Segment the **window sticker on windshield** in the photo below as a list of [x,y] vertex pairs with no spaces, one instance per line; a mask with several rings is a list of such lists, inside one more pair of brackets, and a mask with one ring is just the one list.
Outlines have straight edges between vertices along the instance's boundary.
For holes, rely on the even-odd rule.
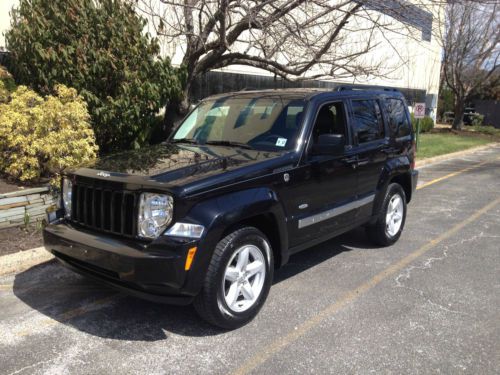
[[278,138],[276,142],[276,146],[283,147],[286,145],[287,139],[285,138],[280,138],[282,137]]

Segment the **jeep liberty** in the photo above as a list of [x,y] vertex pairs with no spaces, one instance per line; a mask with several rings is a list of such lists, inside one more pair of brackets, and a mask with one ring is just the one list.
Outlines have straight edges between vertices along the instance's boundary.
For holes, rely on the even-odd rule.
[[209,97],[199,103],[175,129],[167,142],[140,150],[124,152],[99,159],[92,165],[66,172],[62,179],[60,208],[48,214],[49,223],[44,230],[44,246],[67,267],[140,297],[170,304],[193,304],[200,316],[212,324],[227,329],[239,328],[255,317],[267,298],[275,270],[287,263],[291,255],[359,226],[365,226],[368,239],[381,246],[389,246],[398,240],[404,227],[407,207],[415,190],[418,173],[415,169],[415,140],[405,99],[399,91],[393,89],[342,87],[332,91],[301,89],[246,91]]

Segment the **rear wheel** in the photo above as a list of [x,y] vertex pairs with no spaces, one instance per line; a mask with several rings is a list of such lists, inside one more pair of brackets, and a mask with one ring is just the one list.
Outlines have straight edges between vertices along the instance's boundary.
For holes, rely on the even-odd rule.
[[381,212],[377,220],[374,224],[367,226],[367,234],[371,241],[378,245],[387,246],[394,244],[400,237],[404,227],[406,216],[406,198],[404,190],[398,183],[393,183],[388,186],[382,206]]
[[202,290],[195,300],[194,305],[199,315],[208,322],[225,329],[235,329],[247,323],[255,317],[266,300],[272,282],[273,272],[273,262],[272,251],[268,240],[262,232],[253,227],[242,227],[223,238],[217,245],[207,272]]

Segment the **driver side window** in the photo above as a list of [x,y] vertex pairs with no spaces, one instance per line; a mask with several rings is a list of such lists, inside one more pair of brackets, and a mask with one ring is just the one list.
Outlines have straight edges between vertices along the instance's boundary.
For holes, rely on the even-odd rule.
[[313,130],[313,139],[314,143],[317,143],[319,136],[323,134],[334,134],[343,135],[345,140],[347,138],[346,129],[345,113],[344,106],[342,102],[336,102],[323,105],[320,109],[316,118]]

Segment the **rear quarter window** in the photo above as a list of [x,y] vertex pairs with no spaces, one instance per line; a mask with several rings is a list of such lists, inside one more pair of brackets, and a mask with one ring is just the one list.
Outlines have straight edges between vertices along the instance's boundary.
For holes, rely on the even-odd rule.
[[407,136],[411,134],[411,125],[409,121],[407,116],[405,103],[399,99],[386,99],[386,106],[389,119],[389,127],[392,134],[397,138]]

